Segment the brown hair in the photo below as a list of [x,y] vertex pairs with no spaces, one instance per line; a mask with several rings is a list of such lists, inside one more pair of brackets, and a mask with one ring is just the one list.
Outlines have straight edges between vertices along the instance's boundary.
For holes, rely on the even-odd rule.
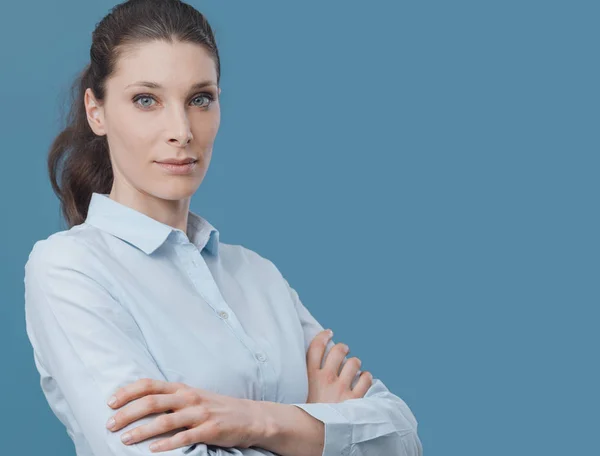
[[76,78],[71,87],[71,100],[65,127],[54,140],[50,148],[48,158],[48,170],[52,187],[60,201],[62,214],[69,227],[83,223],[87,215],[88,206],[93,192],[109,193],[113,183],[113,174],[106,135],[98,136],[93,132],[88,122],[84,102],[85,91],[89,86],[97,100],[102,101],[105,96],[105,82],[112,75],[117,62],[128,46],[157,40],[191,42],[203,45],[215,61],[217,73],[217,84],[220,79],[220,60],[213,31],[204,15],[190,5],[178,0],[129,0],[115,6],[97,25],[92,34],[92,42],[90,50],[90,61]]

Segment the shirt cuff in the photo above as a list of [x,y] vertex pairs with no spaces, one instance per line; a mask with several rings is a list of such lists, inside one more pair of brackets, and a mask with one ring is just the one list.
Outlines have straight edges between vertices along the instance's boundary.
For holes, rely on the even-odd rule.
[[352,438],[352,425],[348,419],[327,403],[303,403],[301,404],[291,404],[302,409],[318,420],[324,423],[324,448],[321,456],[344,456],[350,453]]

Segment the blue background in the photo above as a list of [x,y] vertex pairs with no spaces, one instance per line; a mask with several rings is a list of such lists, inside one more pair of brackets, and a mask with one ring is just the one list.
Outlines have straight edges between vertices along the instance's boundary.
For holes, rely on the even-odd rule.
[[[365,2],[361,1],[243,2],[191,1],[213,25],[222,58],[221,124],[208,174],[193,200],[192,208],[217,226],[225,243],[241,243],[275,262],[316,318],[340,341],[415,412],[425,455],[600,455],[598,439],[599,255],[599,66],[598,57],[600,4],[596,1],[496,1]],[[60,109],[71,81],[88,60],[92,29],[116,2],[48,1],[4,3],[0,15],[0,127],[2,131],[2,221],[0,345],[3,362],[0,389],[4,395],[1,419],[2,454],[75,455],[72,443],[44,399],[25,330],[23,268],[33,242],[65,228],[46,173],[48,146],[58,132]]]

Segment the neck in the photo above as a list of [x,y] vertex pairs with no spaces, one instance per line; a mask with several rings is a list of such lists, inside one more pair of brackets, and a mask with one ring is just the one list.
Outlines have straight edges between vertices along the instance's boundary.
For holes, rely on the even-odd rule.
[[167,225],[180,230],[187,234],[188,213],[190,205],[191,195],[182,199],[170,200],[157,197],[137,190],[129,191],[119,191],[114,185],[109,195],[111,199],[129,207]]

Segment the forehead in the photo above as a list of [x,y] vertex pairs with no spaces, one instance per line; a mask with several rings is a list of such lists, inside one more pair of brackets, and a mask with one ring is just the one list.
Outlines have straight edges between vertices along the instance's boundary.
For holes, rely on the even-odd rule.
[[165,87],[184,90],[199,80],[211,80],[217,83],[216,65],[212,57],[204,46],[194,43],[185,43],[177,41],[171,43],[164,41],[154,41],[140,44],[124,49],[116,64],[114,73],[111,78],[111,85],[123,88],[131,83],[141,80],[147,80],[157,82]]

